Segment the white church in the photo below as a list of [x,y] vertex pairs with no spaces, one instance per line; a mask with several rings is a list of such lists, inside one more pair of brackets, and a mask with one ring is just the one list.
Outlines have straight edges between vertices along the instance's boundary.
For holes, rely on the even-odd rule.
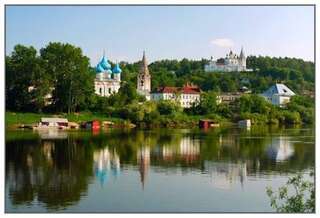
[[[101,60],[97,65],[95,69],[96,69],[96,77],[94,81],[95,93],[100,96],[109,97],[110,95],[119,91],[121,83],[121,75],[122,71],[118,63],[112,68],[112,67],[105,55],[104,54]],[[142,61],[139,72],[137,78],[137,92],[140,94],[145,96],[147,100],[151,100],[150,94],[151,90],[151,75],[149,71],[147,61],[145,56],[145,52],[143,52],[143,56]]]
[[106,58],[104,54],[101,60],[97,65],[96,68],[96,77],[94,81],[95,93],[100,96],[105,96],[107,97],[114,93],[117,93],[120,87],[121,79],[121,73],[122,71],[118,63],[112,68],[110,63],[109,63],[107,58]]
[[239,55],[238,55],[230,50],[229,54],[226,54],[226,57],[222,59],[224,61],[219,62],[212,59],[214,58],[211,58],[210,62],[206,65],[204,67],[205,72],[213,72],[217,71],[224,72],[229,72],[236,71],[234,72],[245,71],[252,71],[251,69],[247,69],[246,66],[246,57],[244,53],[243,48],[241,48],[241,51]]

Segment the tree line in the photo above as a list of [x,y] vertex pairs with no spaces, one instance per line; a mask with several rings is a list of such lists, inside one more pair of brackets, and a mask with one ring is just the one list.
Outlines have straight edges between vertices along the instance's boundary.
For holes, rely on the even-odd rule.
[[[31,46],[16,45],[12,53],[6,56],[6,109],[11,111],[34,112],[69,113],[83,111],[90,111],[131,120],[135,122],[149,122],[162,119],[175,119],[186,120],[188,115],[197,116],[209,115],[217,118],[236,119],[250,117],[257,120],[261,119],[269,122],[281,121],[285,117],[292,122],[312,120],[314,115],[314,100],[302,95],[306,92],[314,94],[315,72],[314,63],[294,58],[279,58],[248,56],[247,61],[247,67],[254,70],[250,72],[230,72],[226,73],[218,72],[204,72],[204,65],[208,63],[208,59],[194,60],[183,59],[179,60],[166,60],[156,61],[150,64],[149,68],[152,75],[152,89],[162,86],[181,86],[187,82],[191,82],[200,87],[204,92],[201,97],[201,103],[185,110],[172,102],[145,102],[144,97],[138,95],[136,91],[136,80],[140,64],[140,60],[134,63],[120,62],[122,82],[119,92],[108,98],[98,96],[94,94],[94,87],[95,69],[90,66],[89,58],[85,56],[80,48],[66,43],[52,42],[38,51]],[[285,111],[276,108],[257,95],[264,91],[276,82],[283,82],[300,95],[295,98]],[[253,96],[244,96],[232,105],[216,104],[216,96],[222,92],[235,92],[244,86],[252,90]],[[49,94],[53,95],[51,104],[47,104],[45,97]]]

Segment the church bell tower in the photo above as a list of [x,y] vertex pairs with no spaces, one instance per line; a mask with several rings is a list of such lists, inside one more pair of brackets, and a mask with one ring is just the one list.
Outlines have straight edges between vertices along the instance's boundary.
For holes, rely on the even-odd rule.
[[150,97],[151,85],[151,76],[149,72],[147,61],[145,56],[145,52],[144,50],[143,55],[142,62],[140,68],[137,78],[137,90],[139,94],[145,95],[147,99]]

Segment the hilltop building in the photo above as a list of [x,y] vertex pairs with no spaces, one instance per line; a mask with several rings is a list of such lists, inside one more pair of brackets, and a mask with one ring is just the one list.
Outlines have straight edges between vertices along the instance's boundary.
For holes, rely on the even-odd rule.
[[97,65],[96,68],[96,77],[94,81],[95,93],[100,96],[104,96],[109,97],[112,93],[117,93],[120,87],[121,81],[121,73],[122,71],[118,63],[115,65],[113,69],[112,68],[110,63],[109,63],[107,58],[106,58],[104,54],[101,60]]
[[194,104],[192,103],[196,103],[196,104],[200,102],[200,97],[201,91],[199,87],[192,84],[187,84],[182,87],[162,87],[158,88],[158,90],[152,93],[151,94],[151,99],[156,101],[161,100],[174,100],[180,103],[181,107],[185,108],[189,108]]
[[209,63],[210,64],[205,65],[204,68],[205,72],[210,72],[219,71],[223,72],[240,71],[251,71],[251,69],[247,69],[246,66],[246,57],[242,48],[239,56],[230,50],[229,54],[226,54],[226,57],[218,61],[214,61],[212,57]]
[[137,76],[137,92],[140,94],[145,96],[147,100],[150,100],[151,98],[150,94],[151,90],[151,76],[148,67],[147,61],[145,56],[145,52],[143,52],[143,56],[142,61],[139,72]]
[[285,85],[277,83],[278,84],[276,84],[272,86],[261,95],[264,97],[274,105],[281,107],[284,107],[289,101],[290,103],[290,98],[295,95],[295,93]]

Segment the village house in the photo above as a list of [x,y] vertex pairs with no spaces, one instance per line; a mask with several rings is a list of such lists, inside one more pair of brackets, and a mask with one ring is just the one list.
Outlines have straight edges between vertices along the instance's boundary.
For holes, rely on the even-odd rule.
[[288,103],[290,102],[290,98],[296,94],[284,84],[277,83],[269,88],[269,89],[262,93],[263,98],[264,97],[270,102],[274,105],[281,107],[283,107]]
[[181,107],[186,108],[190,108],[194,103],[196,104],[200,102],[200,97],[201,91],[199,87],[192,84],[187,84],[182,87],[164,87],[158,88],[156,92],[151,93],[151,99],[156,101],[163,100],[174,100],[180,103]]

